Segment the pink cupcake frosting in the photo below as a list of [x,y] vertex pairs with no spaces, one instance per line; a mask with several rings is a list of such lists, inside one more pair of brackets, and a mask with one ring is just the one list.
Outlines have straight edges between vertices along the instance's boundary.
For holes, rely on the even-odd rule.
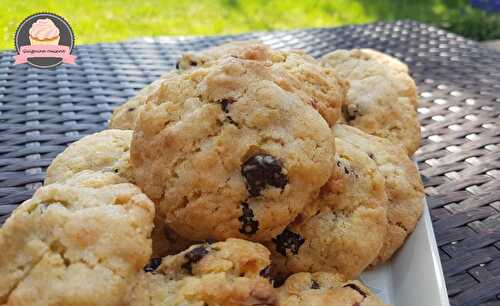
[[59,36],[59,30],[52,20],[46,18],[44,19],[39,19],[33,24],[32,25],[29,31],[29,35],[34,38],[38,40],[44,40],[53,39]]

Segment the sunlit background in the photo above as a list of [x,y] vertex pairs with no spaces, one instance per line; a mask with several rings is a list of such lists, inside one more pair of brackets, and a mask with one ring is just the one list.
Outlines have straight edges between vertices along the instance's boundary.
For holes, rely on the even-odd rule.
[[500,0],[457,0],[453,1],[439,0],[337,0],[333,1],[311,0],[294,1],[290,0],[273,1],[265,0],[254,1],[232,0],[204,1],[167,0],[111,1],[61,1],[28,1],[0,1],[0,27],[3,37],[0,43],[0,49],[12,49],[14,33],[18,24],[28,15],[39,12],[51,12],[63,16],[72,26],[76,36],[76,44],[83,44],[101,42],[110,42],[145,36],[172,35],[210,35],[297,28],[320,27],[327,27],[387,20],[411,19],[433,24],[476,40],[500,39]]

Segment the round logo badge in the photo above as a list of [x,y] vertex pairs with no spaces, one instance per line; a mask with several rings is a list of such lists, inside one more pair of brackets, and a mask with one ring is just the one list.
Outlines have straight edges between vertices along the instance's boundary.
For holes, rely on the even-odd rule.
[[63,18],[57,15],[50,13],[39,13],[27,17],[19,26],[15,34],[15,45],[17,53],[14,64],[20,64],[27,63],[38,68],[53,68],[63,63],[70,64],[74,64],[76,57],[71,54],[74,46],[74,34],[68,22]]

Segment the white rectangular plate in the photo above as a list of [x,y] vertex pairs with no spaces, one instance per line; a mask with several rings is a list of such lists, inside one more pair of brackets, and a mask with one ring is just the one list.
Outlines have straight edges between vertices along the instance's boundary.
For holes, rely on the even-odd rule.
[[449,303],[440,260],[427,204],[424,202],[425,206],[423,214],[413,233],[409,237],[404,245],[389,262],[374,269],[364,272],[360,278],[370,289],[385,302],[393,306],[449,306]]

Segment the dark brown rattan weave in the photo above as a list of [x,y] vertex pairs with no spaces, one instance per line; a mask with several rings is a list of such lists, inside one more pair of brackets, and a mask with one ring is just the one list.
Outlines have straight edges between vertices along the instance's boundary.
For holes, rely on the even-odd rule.
[[83,136],[105,128],[112,109],[165,71],[172,68],[182,51],[201,49],[233,39],[259,39],[276,48],[302,48],[316,56],[341,48],[370,47],[389,53],[408,63],[419,86],[422,103],[419,113],[423,128],[423,144],[416,156],[427,192],[448,290],[452,305],[500,305],[500,130],[498,126],[500,113],[500,53],[482,48],[476,43],[427,25],[414,22],[396,22],[326,29],[318,29],[265,33],[254,33],[237,36],[143,39],[121,43],[80,46],[76,49],[77,65],[62,65],[54,70],[42,70],[23,65],[13,66],[13,52],[0,53],[0,224],[16,206],[29,197],[42,182],[45,166],[69,144]]

